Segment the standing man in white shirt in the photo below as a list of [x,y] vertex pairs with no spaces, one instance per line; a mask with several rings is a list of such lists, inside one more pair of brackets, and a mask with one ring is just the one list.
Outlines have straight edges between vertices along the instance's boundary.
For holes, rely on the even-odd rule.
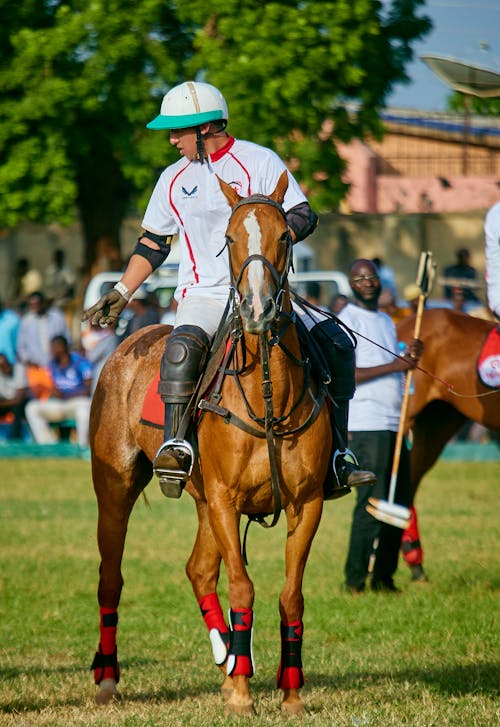
[[[352,264],[349,277],[354,299],[337,315],[354,333],[358,333],[356,352],[356,390],[350,405],[348,426],[350,443],[364,466],[376,472],[377,482],[373,487],[357,487],[357,500],[353,515],[348,553],[345,565],[345,587],[352,593],[364,592],[374,543],[378,539],[371,583],[373,591],[398,592],[393,580],[397,566],[402,530],[378,521],[365,510],[370,496],[387,501],[402,401],[402,373],[416,366],[422,351],[422,343],[416,339],[411,342],[401,360],[390,352],[397,352],[397,340],[395,326],[390,317],[378,309],[381,284],[376,266],[371,260],[359,259]],[[395,496],[395,501],[404,506],[410,506],[409,460],[407,448],[403,442]]]
[[[179,497],[190,473],[194,458],[192,446],[187,440],[176,438],[179,425],[194,391],[212,340],[221,322],[230,291],[230,271],[225,236],[231,210],[219,186],[218,177],[226,181],[243,197],[257,194],[270,195],[286,166],[273,151],[250,142],[236,139],[227,133],[228,109],[222,93],[211,84],[189,81],[171,89],[163,98],[160,114],[148,124],[148,128],[169,131],[169,142],[178,149],[181,158],[163,171],[154,189],[142,223],[143,230],[120,282],[83,315],[84,320],[91,318],[94,324],[106,325],[115,321],[136,289],[168,256],[172,236],[179,235],[180,260],[178,285],[175,295],[178,304],[174,328],[167,340],[165,353],[161,363],[159,392],[165,404],[165,440],[152,463],[165,496]],[[304,239],[315,229],[318,220],[293,176],[288,171],[288,186],[283,203],[292,242]],[[360,471],[357,466],[342,456],[336,458],[336,476],[346,489],[373,479],[373,474]]]
[[486,280],[488,305],[490,309],[499,320],[500,318],[500,202],[496,202],[487,212],[484,223],[485,241],[486,271]]

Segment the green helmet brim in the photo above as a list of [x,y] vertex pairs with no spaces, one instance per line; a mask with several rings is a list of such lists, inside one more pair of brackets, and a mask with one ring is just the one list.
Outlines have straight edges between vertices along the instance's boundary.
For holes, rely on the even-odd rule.
[[155,130],[170,129],[180,129],[197,126],[208,122],[222,119],[223,115],[221,110],[211,110],[213,111],[202,112],[194,114],[185,115],[167,116],[160,114],[146,125],[147,128]]

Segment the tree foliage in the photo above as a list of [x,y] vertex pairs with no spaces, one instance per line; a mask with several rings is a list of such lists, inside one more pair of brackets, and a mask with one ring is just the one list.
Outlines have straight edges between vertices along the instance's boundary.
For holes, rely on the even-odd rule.
[[135,205],[142,209],[159,169],[172,159],[164,134],[147,131],[144,124],[158,112],[160,98],[173,84],[192,76],[218,85],[229,101],[231,133],[274,147],[287,160],[319,209],[334,209],[344,192],[340,177],[342,167],[331,140],[333,135],[341,140],[381,133],[379,112],[394,84],[406,81],[405,66],[412,57],[411,43],[430,29],[430,20],[417,14],[424,0],[333,0],[272,0],[191,0],[186,4],[169,0],[0,0],[3,23],[0,30],[0,218],[7,227],[24,220],[69,222],[76,208],[80,214],[87,243],[87,264],[92,263],[98,238],[118,239],[122,217]]

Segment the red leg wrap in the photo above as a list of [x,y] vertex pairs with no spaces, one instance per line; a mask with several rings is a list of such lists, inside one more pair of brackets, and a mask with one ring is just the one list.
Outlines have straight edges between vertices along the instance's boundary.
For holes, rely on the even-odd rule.
[[231,676],[242,675],[250,678],[254,672],[252,649],[253,610],[244,608],[242,609],[230,609],[230,645],[227,663],[227,674]]
[[94,672],[94,679],[96,684],[100,684],[103,679],[114,679],[117,684],[119,682],[120,674],[119,666],[117,658],[116,634],[118,619],[117,610],[101,607],[100,610],[100,642],[91,667]]
[[217,594],[214,592],[203,597],[199,600],[199,604],[202,615],[209,632],[210,640],[215,663],[220,666],[226,662],[229,646],[229,629],[225,621]]
[[408,526],[403,533],[401,544],[401,548],[404,559],[409,566],[420,565],[423,563],[423,552],[420,541],[419,535],[417,514],[414,506],[411,506],[410,511],[410,521]]
[[227,633],[229,630],[226,624],[220,604],[217,594],[214,592],[203,597],[198,601],[202,615],[209,632],[213,627],[222,633]]
[[305,681],[302,667],[301,652],[303,633],[303,624],[301,620],[296,621],[288,624],[281,623],[280,629],[281,633],[281,660],[277,675],[277,687],[283,689],[298,689],[302,687]]

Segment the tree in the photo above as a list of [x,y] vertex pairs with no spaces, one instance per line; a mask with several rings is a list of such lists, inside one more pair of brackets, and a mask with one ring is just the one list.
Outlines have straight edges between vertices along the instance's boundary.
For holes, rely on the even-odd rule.
[[319,210],[334,209],[345,191],[341,179],[342,165],[332,143],[332,133],[341,140],[381,133],[379,112],[394,83],[406,81],[404,67],[412,57],[411,43],[430,29],[430,20],[416,16],[422,0],[337,0],[331,3],[320,0],[191,0],[186,4],[168,0],[15,0],[0,0],[3,23],[0,32],[0,219],[9,227],[25,220],[68,223],[77,209],[82,223],[86,245],[86,267],[94,261],[98,240],[106,237],[118,245],[121,220],[136,205],[142,210],[159,170],[173,158],[164,134],[147,131],[144,124],[158,113],[160,97],[174,84],[192,75],[220,86],[230,103],[231,132],[275,148],[284,156]]
[[185,24],[181,27],[171,3],[164,0],[143,0],[139,3],[128,0],[102,0],[63,2],[55,0],[18,0],[2,3],[3,24],[0,33],[0,218],[5,226],[13,226],[24,220],[69,223],[78,210],[86,242],[86,267],[95,259],[98,240],[105,239],[118,246],[120,225],[133,203],[150,192],[155,175],[168,159],[169,150],[165,138],[145,130],[145,123],[158,113],[159,100],[170,85],[182,79],[185,59],[190,56],[192,34]]
[[318,209],[333,210],[346,191],[340,179],[342,164],[332,143],[332,136],[345,142],[354,137],[381,136],[382,130],[379,113],[395,83],[408,81],[404,68],[412,58],[411,43],[429,31],[432,25],[428,18],[418,16],[417,11],[425,3],[421,0],[388,0],[384,5],[376,0],[294,0],[256,2],[252,0],[212,0],[208,19],[205,0],[191,0],[180,8],[180,17],[201,26],[195,37],[196,51],[188,63],[191,74],[204,73],[209,81],[223,89],[228,99],[231,116],[231,127],[237,134],[277,148],[287,159],[292,160],[294,171]]

